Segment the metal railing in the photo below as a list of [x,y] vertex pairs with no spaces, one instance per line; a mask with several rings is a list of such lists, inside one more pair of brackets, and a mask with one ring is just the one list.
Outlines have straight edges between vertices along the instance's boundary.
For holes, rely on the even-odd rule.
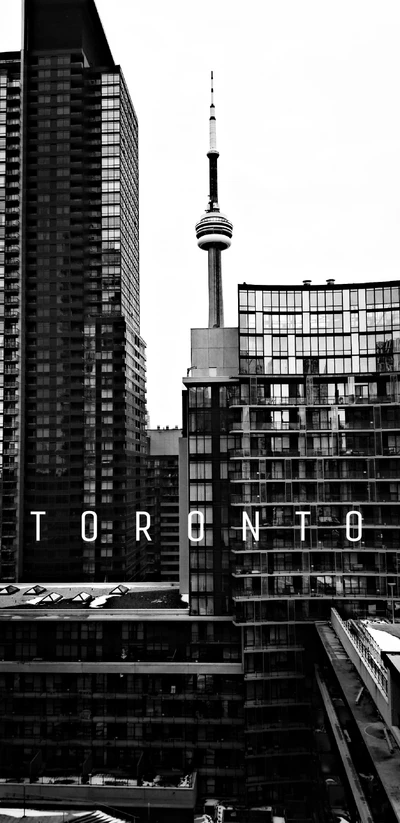
[[371,637],[371,641],[367,640],[359,634],[356,635],[350,628],[351,625],[354,629],[354,620],[344,621],[340,616],[336,609],[332,609],[332,614],[336,619],[344,633],[355,649],[362,660],[370,675],[380,688],[383,693],[386,700],[388,699],[388,680],[387,671],[383,664],[379,664],[376,658],[371,653],[371,649],[378,650],[380,656],[380,650]]
[[372,405],[382,403],[398,403],[399,399],[392,395],[362,397],[357,397],[353,395],[348,396],[317,398],[267,397],[255,397],[243,399],[236,397],[231,397],[228,401],[230,406],[238,405],[243,406],[249,405],[252,406],[268,405],[283,406],[313,406],[364,405]]

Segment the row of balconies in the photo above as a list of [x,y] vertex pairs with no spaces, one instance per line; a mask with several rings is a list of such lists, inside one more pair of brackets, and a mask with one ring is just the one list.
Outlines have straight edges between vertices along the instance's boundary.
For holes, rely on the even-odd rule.
[[318,572],[323,572],[335,574],[343,573],[350,573],[359,574],[361,570],[365,574],[388,574],[390,575],[400,573],[400,561],[398,569],[389,570],[385,568],[385,563],[370,564],[358,563],[354,560],[346,561],[340,553],[333,553],[330,562],[326,561],[318,562],[313,554],[311,558],[314,562],[310,563],[308,554],[303,555],[303,565],[290,564],[290,563],[280,565],[276,563],[274,558],[271,562],[260,563],[262,565],[244,566],[245,567],[237,566],[232,573],[233,578],[241,578],[253,575],[263,575],[300,574],[308,574]]
[[[274,531],[291,531],[290,539],[297,540],[294,531],[294,522],[291,505],[286,505],[274,510],[266,509],[266,520],[260,519],[260,545],[253,547],[258,550],[262,548],[267,549],[273,545],[269,541],[269,533],[274,539]],[[363,513],[365,528],[380,529],[400,525],[400,517],[394,506],[390,508],[386,506],[381,508],[371,504],[360,509]],[[344,520],[346,513],[346,506],[342,510],[343,514],[341,521],[336,517],[331,516],[324,519],[319,518],[316,524],[315,511],[311,503],[311,515],[309,528],[314,531],[321,526],[344,526]],[[244,541],[234,541],[230,547],[236,550],[251,550],[251,544],[248,542],[248,549],[243,548]],[[384,533],[382,548],[390,547],[390,536]],[[238,522],[231,525],[237,529],[239,535],[242,526]],[[299,549],[305,548],[297,542],[290,545]],[[368,547],[368,543],[363,539],[360,544],[361,548]],[[369,522],[372,514],[375,519],[374,525]],[[348,542],[344,542],[342,546],[352,548]],[[284,549],[284,544],[276,546]],[[335,541],[335,535],[333,535],[333,548]],[[348,512],[352,507],[348,503]],[[337,509],[340,507],[332,507]]]
[[[124,703],[131,700],[142,700],[147,697],[151,699],[163,699],[179,703],[183,701],[193,702],[197,704],[224,701],[235,702],[241,700],[240,690],[240,680],[238,680],[234,691],[218,686],[218,693],[213,692],[195,691],[186,688],[179,693],[168,691],[161,692],[144,688],[139,691],[111,692],[107,690],[103,692],[88,692],[85,698],[85,708],[92,706],[92,700],[120,701]],[[34,689],[28,688],[19,690],[10,686],[3,690],[3,695],[7,692],[12,700],[36,700],[40,699],[57,700],[74,700],[78,697],[78,708],[82,692],[76,683],[70,690],[55,689],[44,691],[40,688]]]
[[[235,600],[258,598],[314,597],[314,596],[331,598],[362,597],[369,598],[373,597],[386,598],[392,594],[385,577],[376,577],[376,573],[369,578],[364,575],[345,576],[341,573],[331,573],[325,577],[315,577],[311,575],[259,577],[250,581],[244,577],[244,585],[235,589],[232,594]],[[398,598],[397,583],[393,595]]]
[[[88,716],[83,719],[78,713],[60,714],[50,714],[44,709],[40,713],[33,708],[29,711],[21,713],[7,710],[0,702],[2,713],[2,722],[18,722],[55,724],[57,726],[65,726],[71,723],[78,724],[84,723],[86,735],[96,737],[96,723],[120,723],[129,724],[135,727],[142,725],[151,726],[159,726],[167,723],[184,727],[198,725],[202,725],[202,721],[207,721],[205,725],[211,725],[215,727],[230,726],[243,727],[243,717],[217,717],[204,709],[193,713],[188,711],[188,715],[171,715],[167,713],[156,716],[152,713],[147,714],[146,710],[135,713],[122,714],[101,714],[93,715],[87,711]],[[272,673],[271,676],[278,677],[283,675]]]
[[378,460],[361,460],[357,462],[348,461],[344,459],[335,462],[306,459],[283,464],[282,461],[262,460],[258,463],[254,462],[244,464],[234,463],[233,468],[229,470],[229,481],[234,482],[260,482],[265,481],[284,482],[298,481],[303,484],[312,481],[336,480],[340,482],[344,480],[362,480],[366,481],[385,480],[392,478],[400,478],[400,463],[396,460],[392,460],[392,468],[386,463],[382,466]]
[[356,552],[381,551],[387,556],[388,551],[399,550],[399,540],[396,532],[391,532],[384,535],[363,534],[363,540],[355,544],[344,538],[344,529],[340,534],[336,529],[332,531],[332,536],[325,535],[321,537],[314,523],[310,528],[308,541],[300,541],[292,526],[292,533],[288,534],[286,539],[282,537],[276,537],[265,532],[260,534],[260,541],[249,539],[245,541],[237,540],[230,541],[230,549],[234,555],[253,552],[282,552],[328,550],[353,550],[356,545]]
[[[289,758],[306,754],[310,755],[313,751],[313,746],[311,742],[309,746],[302,745],[302,744],[289,738],[285,742],[284,748],[282,743],[269,746],[260,742],[258,745],[253,740],[253,746],[248,746],[245,750],[245,757],[247,761],[262,757],[268,757],[268,761],[275,761],[276,758]],[[269,762],[269,768],[273,764]]]
[[398,449],[393,447],[383,446],[381,454],[374,446],[367,446],[361,449],[346,448],[341,448],[336,445],[316,448],[306,447],[305,442],[301,448],[282,447],[275,445],[268,448],[264,446],[237,448],[229,449],[229,458],[235,458],[258,459],[261,457],[268,457],[272,458],[281,457],[286,458],[293,457],[297,458],[318,457],[331,457],[352,456],[356,457],[363,456],[378,456],[395,455],[400,454],[400,446]]
[[344,432],[349,430],[354,431],[370,431],[372,427],[376,430],[384,429],[397,430],[400,428],[400,421],[390,421],[384,420],[377,423],[372,420],[340,422],[339,420],[336,426],[332,425],[332,421],[328,420],[325,426],[321,421],[314,423],[310,421],[296,422],[290,422],[280,421],[276,422],[250,421],[250,425],[243,425],[243,421],[234,421],[230,423],[229,429],[232,434],[239,432],[261,433],[265,431],[278,432],[289,432],[294,431],[311,432]]
[[281,696],[269,693],[263,694],[262,692],[246,699],[244,705],[246,709],[269,709],[273,707],[280,710],[283,708],[290,708],[294,706],[299,709],[303,705],[305,710],[309,707],[309,703],[305,700],[303,695],[293,691],[293,694],[283,692]]
[[[297,764],[295,770],[290,777],[290,775],[281,775],[277,772],[271,772],[270,774],[263,772],[252,775],[247,775],[246,783],[250,788],[253,783],[257,788],[260,786],[271,786],[275,792],[274,786],[283,785],[290,787],[295,783],[309,783],[313,781],[312,771],[303,771]],[[302,756],[304,759],[304,752]]]
[[228,406],[259,406],[270,405],[287,407],[288,405],[293,406],[320,406],[363,405],[374,405],[384,403],[399,403],[399,397],[394,394],[380,395],[371,395],[368,397],[360,397],[353,395],[321,398],[301,397],[290,397],[286,396],[276,397],[256,397],[253,395],[249,398],[243,399],[235,397],[228,398]]
[[[286,478],[281,474],[260,470],[262,471],[249,470],[249,467],[241,467],[241,469],[229,472],[229,478],[231,482],[238,483],[246,482],[260,484],[267,481],[273,482],[275,484],[280,482],[289,483],[297,482],[301,484],[305,483],[333,481],[342,482],[348,480],[362,481],[370,483],[381,482],[393,479],[400,481],[400,467],[397,469],[389,469],[385,470],[381,467],[375,472],[375,466],[367,466],[365,470],[361,469],[353,471],[345,466],[343,472],[340,476],[338,471],[333,472],[328,470],[324,471],[318,462],[315,465],[307,464],[307,477],[302,473],[297,472],[287,473]],[[250,467],[257,466],[253,462]]]
[[316,489],[310,488],[308,493],[300,494],[293,493],[292,487],[286,485],[285,490],[281,492],[265,488],[259,493],[250,493],[232,494],[230,498],[231,505],[245,506],[250,505],[258,506],[289,503],[301,504],[346,503],[352,504],[363,503],[393,503],[400,502],[400,488],[395,490],[380,490],[374,486],[367,489],[355,488],[340,491],[340,486],[335,489],[330,489],[325,486],[320,486]]
[[284,680],[284,681],[291,680],[289,681],[304,679],[305,675],[303,672],[295,668],[291,669],[289,667],[282,669],[278,669],[262,670],[262,661],[260,661],[260,670],[252,669],[244,672],[244,679],[247,684],[250,681],[273,681]]

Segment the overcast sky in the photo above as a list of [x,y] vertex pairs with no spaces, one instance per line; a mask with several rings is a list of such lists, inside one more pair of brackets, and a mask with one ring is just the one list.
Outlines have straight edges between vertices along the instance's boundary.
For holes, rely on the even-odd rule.
[[[190,365],[190,328],[208,325],[207,254],[196,247],[194,226],[208,203],[208,162],[209,70],[214,70],[219,166],[219,206],[234,224],[233,246],[222,255],[226,325],[237,325],[237,283],[300,285],[306,277],[319,284],[332,277],[339,283],[400,277],[400,5],[397,0],[246,0],[220,0],[201,4],[190,0],[96,0],[115,61],[121,65],[140,121],[140,152],[141,332],[148,345],[148,403],[151,427],[181,424],[181,379]],[[20,0],[0,0],[0,50],[20,49]]]

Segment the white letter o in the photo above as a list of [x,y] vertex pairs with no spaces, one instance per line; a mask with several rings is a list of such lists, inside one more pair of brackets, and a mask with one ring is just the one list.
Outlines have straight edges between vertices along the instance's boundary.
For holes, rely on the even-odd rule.
[[[199,511],[191,511],[188,516],[188,537],[190,541],[195,542],[200,542],[204,537],[204,514]],[[198,515],[199,519],[200,529],[200,537],[193,537],[192,532],[192,520],[195,515]]]
[[[81,517],[81,537],[84,542],[94,542],[97,538],[97,514],[92,511],[85,511]],[[86,515],[93,515],[93,537],[85,537],[86,527]]]
[[[362,534],[362,517],[360,512],[352,510],[353,511],[348,512],[346,516],[346,538],[351,542],[357,542],[361,540]],[[357,519],[357,526],[358,536],[354,538],[350,536],[350,529],[356,526],[351,526],[350,519],[352,515],[355,515]]]

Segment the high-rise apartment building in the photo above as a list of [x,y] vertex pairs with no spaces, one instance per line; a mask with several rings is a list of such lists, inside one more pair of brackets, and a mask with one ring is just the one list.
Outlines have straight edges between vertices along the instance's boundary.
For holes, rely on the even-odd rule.
[[[247,722],[255,727],[249,741],[254,756],[248,767],[267,793],[271,768],[282,782],[282,795],[297,759],[296,774],[309,780],[313,769],[312,744],[307,754],[303,750],[312,729],[312,690],[309,678],[314,664],[312,636],[306,624],[329,619],[332,603],[343,618],[386,613],[391,586],[398,597],[399,506],[399,493],[398,432],[400,424],[398,387],[400,322],[399,282],[340,287],[329,280],[323,288],[305,282],[302,288],[239,287],[239,383],[230,393],[232,450],[230,454],[231,494],[231,525],[236,533],[232,548],[233,597],[236,623],[242,626],[247,687]],[[265,756],[263,749],[273,704],[282,721],[281,734],[276,736],[288,757]],[[254,525],[257,514],[261,530],[255,539],[249,532],[243,541],[240,527],[244,511]],[[309,731],[291,728],[291,723],[305,725],[310,717]]]
[[[25,0],[23,51],[0,55],[0,291],[4,305],[1,342],[5,352],[1,367],[2,436],[1,579],[37,579],[135,579],[143,573],[145,562],[135,538],[135,509],[140,507],[140,489],[145,463],[145,346],[140,336],[139,305],[138,188],[138,123],[120,66],[115,65],[93,0]],[[81,515],[86,510],[97,514],[97,540],[82,540]],[[86,537],[94,537],[94,519],[89,515]],[[38,516],[31,512],[41,512],[39,541],[37,531]]]
[[195,329],[192,333],[192,367],[186,383],[187,409],[184,431],[188,446],[188,507],[205,518],[201,541],[188,543],[188,563],[183,565],[182,582],[186,579],[191,613],[198,616],[232,614],[233,625],[241,630],[245,695],[245,764],[247,798],[251,804],[280,803],[290,810],[290,819],[312,820],[316,810],[321,820],[329,803],[320,764],[329,769],[328,758],[319,755],[315,729],[323,726],[321,696],[316,686],[315,665],[328,665],[315,626],[330,619],[332,605],[343,619],[385,617],[399,597],[399,438],[400,420],[398,387],[400,322],[399,281],[343,286],[330,281],[325,286],[239,286],[239,329]]

